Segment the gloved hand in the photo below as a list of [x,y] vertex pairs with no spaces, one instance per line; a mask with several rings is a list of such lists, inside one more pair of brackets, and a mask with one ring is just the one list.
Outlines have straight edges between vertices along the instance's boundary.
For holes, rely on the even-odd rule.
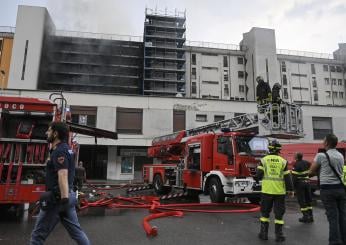
[[67,214],[67,212],[69,208],[69,199],[67,198],[62,198],[59,203],[59,215],[62,216],[66,216]]

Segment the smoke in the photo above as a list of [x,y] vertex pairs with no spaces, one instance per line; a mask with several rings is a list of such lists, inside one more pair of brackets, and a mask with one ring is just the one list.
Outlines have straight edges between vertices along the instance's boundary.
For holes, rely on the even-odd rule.
[[57,1],[53,0],[48,0],[47,5],[48,10],[52,17],[54,23],[55,23],[57,30],[63,30],[83,32],[104,33],[141,36],[143,32],[144,13],[145,7],[144,2],[140,1],[132,1],[124,3],[123,1],[117,0],[61,0]]

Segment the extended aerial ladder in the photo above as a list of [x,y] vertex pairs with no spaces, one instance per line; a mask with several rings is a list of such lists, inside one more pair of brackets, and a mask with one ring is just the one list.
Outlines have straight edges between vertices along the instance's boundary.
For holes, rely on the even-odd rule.
[[241,115],[228,119],[216,122],[202,126],[177,132],[167,135],[156,137],[153,140],[153,146],[165,145],[169,144],[180,143],[184,138],[204,133],[221,131],[221,129],[236,132],[254,132],[259,135],[269,137],[281,139],[296,139],[304,137],[303,130],[302,110],[300,106],[294,104],[282,103],[283,104],[272,103],[274,104],[258,105],[258,113],[250,113]]

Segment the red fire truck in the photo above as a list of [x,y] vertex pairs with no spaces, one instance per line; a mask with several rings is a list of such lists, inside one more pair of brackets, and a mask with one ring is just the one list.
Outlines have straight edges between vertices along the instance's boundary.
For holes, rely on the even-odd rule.
[[72,134],[77,133],[99,137],[104,137],[117,139],[116,133],[77,124],[69,122],[70,114],[66,101],[61,93],[53,93],[49,99],[28,98],[12,96],[0,96],[0,207],[4,208],[13,207],[17,208],[26,203],[32,203],[37,201],[41,193],[45,191],[45,182],[44,184],[46,160],[49,150],[49,145],[47,144],[45,132],[47,131],[49,123],[53,121],[65,121],[70,127],[70,137],[69,141],[72,150],[71,154],[75,154],[75,158],[78,158],[78,144],[72,141]]
[[[289,144],[283,145],[281,152],[281,156],[285,158],[288,162],[289,166],[289,169],[292,169],[292,167],[295,162],[295,153],[299,152],[303,153],[303,158],[311,163],[314,159],[317,153],[325,151],[322,143],[299,143],[297,144]],[[346,142],[339,142],[336,148],[344,157],[346,160]],[[313,192],[314,191],[318,189],[318,182],[317,177],[314,177],[310,179],[310,180]]]
[[185,130],[168,135],[154,138],[151,146],[148,150],[148,155],[154,158],[157,164],[143,165],[143,178],[146,183],[152,184],[155,191],[159,194],[168,193],[173,187],[185,189],[188,193],[195,194],[203,192],[209,194],[212,202],[224,202],[225,197],[245,196],[253,203],[259,202],[260,186],[253,178],[260,160],[267,152],[268,140],[265,136],[280,138],[287,138],[302,137],[302,117],[301,109],[295,105],[283,104],[282,111],[286,114],[281,114],[281,109],[276,106],[269,105],[265,108],[260,108],[259,113],[251,114],[245,114],[240,116],[193,129]]

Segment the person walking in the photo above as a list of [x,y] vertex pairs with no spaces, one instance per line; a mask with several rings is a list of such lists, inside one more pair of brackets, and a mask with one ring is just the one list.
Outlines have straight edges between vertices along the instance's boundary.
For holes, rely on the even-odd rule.
[[303,217],[299,218],[299,222],[306,223],[311,223],[315,220],[313,220],[312,198],[311,187],[308,175],[311,163],[303,159],[303,154],[298,151],[295,155],[295,162],[292,171],[293,182],[297,198]]
[[342,181],[344,158],[342,154],[335,149],[337,145],[338,139],[334,134],[328,134],[323,141],[323,145],[326,152],[318,153],[315,157],[309,172],[309,176],[317,175],[319,170],[320,186],[320,191],[321,199],[326,210],[326,213],[329,224],[329,245],[346,244],[346,191]]
[[82,162],[81,160],[75,170],[75,174],[74,183],[75,189],[79,191],[80,192],[82,190],[83,184],[86,180],[86,172]]
[[261,201],[261,216],[260,220],[261,224],[258,236],[261,240],[268,240],[269,219],[271,211],[274,205],[275,225],[275,240],[278,242],[282,242],[286,240],[282,230],[284,223],[283,217],[285,212],[285,202],[286,190],[291,196],[293,195],[292,188],[292,182],[287,165],[287,161],[279,155],[281,149],[281,145],[278,141],[274,140],[269,145],[269,154],[260,160],[261,162],[257,169],[257,172],[255,178],[257,181],[262,180]]
[[78,245],[89,245],[90,242],[87,236],[80,226],[75,208],[77,202],[76,198],[76,194],[73,190],[73,183],[75,168],[71,154],[69,152],[69,147],[67,141],[69,133],[67,125],[62,122],[52,122],[46,132],[47,140],[51,145],[50,155],[47,161],[46,172],[46,187],[47,191],[44,196],[41,197],[41,208],[34,228],[31,236],[30,245],[39,245],[44,244],[44,242],[56,225],[60,221],[67,231],[72,239],[76,241]]

